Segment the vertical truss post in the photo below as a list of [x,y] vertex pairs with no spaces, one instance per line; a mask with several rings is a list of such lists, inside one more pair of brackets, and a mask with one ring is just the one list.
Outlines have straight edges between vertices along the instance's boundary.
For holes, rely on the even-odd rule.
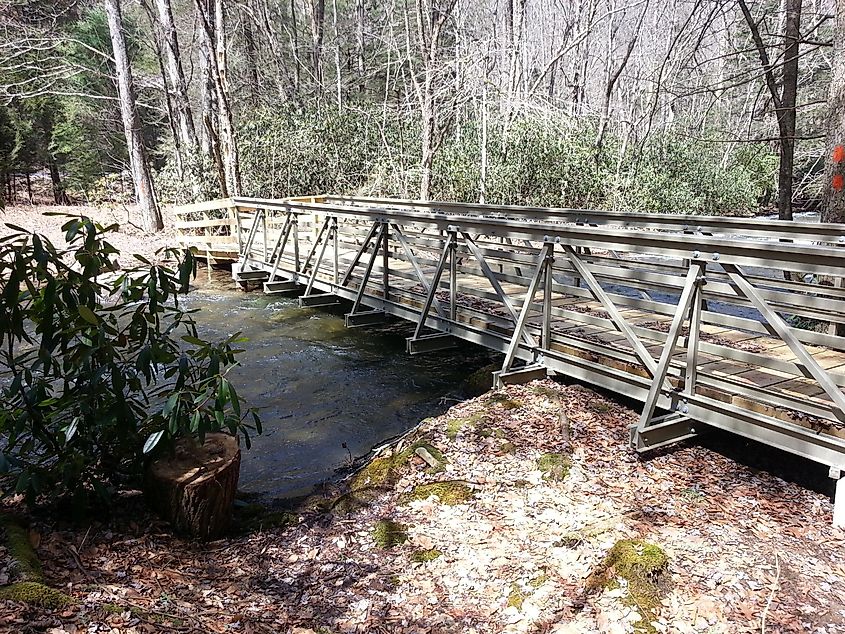
[[427,296],[412,338],[414,340],[419,339],[430,309],[434,300],[451,249],[451,241],[446,239],[444,246],[438,265],[428,290]]
[[294,270],[297,274],[299,271],[299,241],[298,218],[297,214],[292,214],[292,224],[291,228],[293,232],[294,240]]
[[337,286],[339,277],[339,257],[338,224],[337,217],[333,217],[332,220],[332,230],[331,228],[333,244],[333,283]]
[[[686,362],[684,372],[684,394],[694,397],[696,390],[699,346],[703,307],[703,292],[702,287],[706,282],[706,277],[695,286],[689,318],[689,333],[686,340]],[[707,266],[702,265],[702,278]]]
[[264,264],[268,261],[267,257],[268,255],[267,232],[267,215],[266,209],[262,215],[262,257]]
[[381,241],[382,239],[382,275],[383,297],[386,301],[390,298],[389,285],[389,233],[390,231],[389,222],[385,220],[382,224]]
[[550,243],[550,247],[547,255],[545,259],[544,286],[543,311],[541,342],[541,347],[547,350],[551,350],[551,331],[552,309],[553,278],[554,252],[554,243]]
[[682,327],[690,309],[697,286],[704,282],[704,267],[701,262],[694,261],[691,265],[686,276],[683,288],[673,320],[670,327],[664,347],[656,367],[651,386],[642,411],[640,419],[633,431],[631,441],[633,446],[638,449],[646,448],[642,436],[643,432],[652,424],[654,412],[662,389],[667,376],[672,357],[681,333]]
[[450,231],[448,242],[450,254],[449,264],[450,270],[449,274],[450,276],[449,285],[450,302],[449,319],[454,322],[457,317],[457,231]]
[[240,255],[242,252],[243,241],[242,236],[242,226],[240,214],[240,209],[236,206],[233,205],[230,209],[234,217],[238,249]]
[[547,259],[552,252],[553,244],[547,236],[540,252],[536,270],[527,290],[522,309],[518,316],[513,334],[506,353],[501,372],[506,373],[510,370],[529,315],[532,304],[542,278],[547,269]]

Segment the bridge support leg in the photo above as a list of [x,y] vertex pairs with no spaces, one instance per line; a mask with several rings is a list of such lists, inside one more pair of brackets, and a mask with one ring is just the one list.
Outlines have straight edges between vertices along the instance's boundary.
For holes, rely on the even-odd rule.
[[[631,446],[641,452],[669,444],[691,437],[694,433],[690,423],[686,417],[687,409],[685,403],[678,403],[677,412],[664,417],[654,417],[654,413],[663,388],[671,389],[671,385],[665,384],[671,361],[681,334],[683,324],[688,316],[694,301],[700,299],[700,285],[705,282],[705,265],[700,262],[693,262],[687,274],[675,315],[671,324],[663,350],[654,372],[651,386],[639,422],[631,429]],[[692,322],[691,327],[697,325]]]
[[843,471],[831,466],[829,473],[830,477],[836,480],[834,499],[833,522],[834,527],[841,528],[845,528],[845,479]]
[[493,383],[495,388],[500,388],[505,385],[522,384],[535,380],[543,379],[548,376],[548,372],[546,368],[539,365],[532,364],[521,368],[511,370],[507,372],[497,371],[493,372]]
[[448,349],[456,347],[457,340],[453,336],[446,334],[435,334],[406,338],[407,352],[412,355],[416,355]]
[[365,311],[349,313],[345,314],[345,324],[348,328],[382,324],[386,321],[386,312],[379,310],[372,310],[370,311]]

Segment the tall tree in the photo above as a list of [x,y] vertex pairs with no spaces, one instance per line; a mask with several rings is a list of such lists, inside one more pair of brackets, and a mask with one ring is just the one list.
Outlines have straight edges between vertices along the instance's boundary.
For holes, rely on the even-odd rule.
[[122,120],[125,134],[136,201],[139,207],[142,228],[148,232],[160,231],[164,226],[156,199],[142,134],[140,119],[138,115],[132,76],[123,29],[123,24],[119,0],[104,0],[104,6],[107,17],[111,39]]
[[241,181],[239,151],[235,131],[228,77],[227,46],[225,23],[225,6],[223,0],[211,0],[211,6],[204,0],[194,0],[200,24],[200,32],[205,53],[206,74],[212,84],[218,116],[215,125],[210,116],[206,116],[205,122],[208,132],[212,151],[221,171],[220,178],[221,191],[224,196],[240,196]]
[[446,114],[441,111],[442,101],[437,94],[444,89],[439,83],[441,43],[444,28],[455,7],[456,0],[416,0],[417,36],[422,69],[420,73],[411,73],[420,108],[422,122],[420,180],[420,198],[427,201],[430,196],[433,163],[437,150],[441,143],[446,128],[444,121]]
[[763,68],[767,87],[775,110],[779,133],[778,213],[780,220],[792,220],[793,177],[796,123],[796,110],[800,33],[800,25],[802,0],[784,0],[785,15],[784,28],[784,59],[782,67],[782,87],[779,91],[774,65],[769,55],[758,25],[744,0],[738,0],[739,7],[749,28]]
[[845,223],[845,0],[836,0],[836,11],[833,44],[834,48],[831,66],[831,78],[829,91],[826,144],[824,194],[823,207],[821,217],[824,222]]

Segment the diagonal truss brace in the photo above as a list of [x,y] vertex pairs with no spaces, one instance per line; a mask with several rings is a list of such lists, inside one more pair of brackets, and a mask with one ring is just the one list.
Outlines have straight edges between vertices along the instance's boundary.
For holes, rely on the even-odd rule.
[[587,288],[596,300],[600,302],[608,314],[615,327],[623,334],[632,347],[635,354],[651,376],[655,377],[657,370],[657,364],[642,342],[611,300],[591,271],[570,245],[563,245],[564,251],[569,261],[586,284]]
[[[410,262],[413,268],[419,282],[427,295],[430,290],[430,286],[427,280],[416,256],[412,250],[400,228],[397,224],[392,223],[393,234],[400,243],[406,256]],[[443,309],[439,301],[433,297],[433,305],[439,317],[444,317]]]
[[737,294],[749,300],[765,319],[764,326],[772,335],[780,338],[789,348],[809,375],[817,381],[819,385],[831,399],[835,407],[830,409],[839,421],[845,421],[845,396],[837,385],[793,333],[791,328],[765,301],[736,265],[723,263],[722,267],[731,280],[731,286]]
[[438,265],[428,289],[428,293],[413,335],[411,341],[419,340],[431,307],[435,300],[435,295],[438,289],[446,264],[450,257],[451,252],[457,248],[457,233],[451,226],[448,234]]
[[[542,279],[546,276],[552,276],[554,242],[545,242],[539,253],[536,270],[527,290],[524,300],[522,309],[516,318],[515,328],[508,346],[502,368],[502,372],[506,373],[511,369],[520,340],[526,334],[525,329],[532,304]],[[536,349],[538,345],[534,344],[528,344]],[[551,296],[545,298],[547,302],[551,300]]]
[[[324,257],[327,246],[332,238],[332,234],[337,232],[336,224],[333,224],[333,217],[327,217],[319,236],[323,237],[319,255],[312,269],[304,295],[310,296],[319,269]],[[312,248],[312,252],[307,259],[303,271],[307,268],[308,262],[316,249],[317,245],[320,242],[319,237]]]
[[249,255],[251,251],[257,232],[259,224],[265,213],[265,209],[259,209],[256,213],[243,251],[243,256],[242,271],[246,268],[250,259]]
[[[506,294],[480,249],[470,235],[466,232],[462,232],[468,246],[473,255],[479,263],[483,273],[488,280],[516,326],[518,327],[519,315],[510,299]],[[536,347],[539,345],[532,335],[523,329],[521,332],[521,336],[529,347]],[[545,261],[544,249],[548,245],[544,245],[540,252],[538,268],[538,274],[543,268],[543,264]],[[533,301],[533,294],[529,294],[529,298]]]
[[357,314],[374,266],[380,247],[382,244],[382,239],[387,229],[387,223],[381,223],[379,234],[372,253],[365,269],[364,275],[359,288],[351,310],[351,314]]
[[660,394],[667,376],[671,361],[681,334],[683,324],[687,317],[694,300],[700,300],[700,287],[705,281],[705,268],[703,262],[693,261],[686,276],[681,295],[667,337],[661,356],[657,364],[650,389],[643,408],[639,421],[633,431],[631,441],[633,446],[638,449],[646,448],[640,436],[654,423],[654,414]]
[[291,232],[294,225],[292,218],[293,214],[288,212],[282,229],[279,234],[271,252],[270,261],[274,263],[269,278],[270,282],[274,280],[277,271],[282,259]]

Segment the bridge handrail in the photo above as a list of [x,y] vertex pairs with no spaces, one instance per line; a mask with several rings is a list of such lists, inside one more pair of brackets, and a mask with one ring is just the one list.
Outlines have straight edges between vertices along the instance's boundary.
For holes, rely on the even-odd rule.
[[787,239],[798,239],[845,244],[845,224],[795,221],[741,217],[712,216],[597,210],[570,208],[550,208],[435,201],[422,201],[388,198],[326,195],[321,197],[326,203],[337,204],[388,207],[399,209],[437,211],[455,215],[498,216],[532,219],[541,219],[590,225],[607,225],[645,229],[662,229],[693,233],[742,233],[746,235],[768,236]]
[[[320,214],[332,214],[358,217],[371,220],[382,218],[396,222],[431,226],[443,231],[456,226],[463,230],[491,236],[533,240],[551,239],[562,243],[605,250],[614,249],[647,254],[658,254],[685,259],[703,260],[742,266],[781,267],[786,270],[817,275],[841,276],[845,270],[845,249],[825,244],[809,244],[792,242],[749,240],[740,236],[715,236],[610,228],[480,216],[455,215],[405,210],[393,210],[382,207],[358,205],[354,206],[325,203],[291,202],[286,203],[291,209]],[[771,238],[780,239],[780,235],[776,232]]]

